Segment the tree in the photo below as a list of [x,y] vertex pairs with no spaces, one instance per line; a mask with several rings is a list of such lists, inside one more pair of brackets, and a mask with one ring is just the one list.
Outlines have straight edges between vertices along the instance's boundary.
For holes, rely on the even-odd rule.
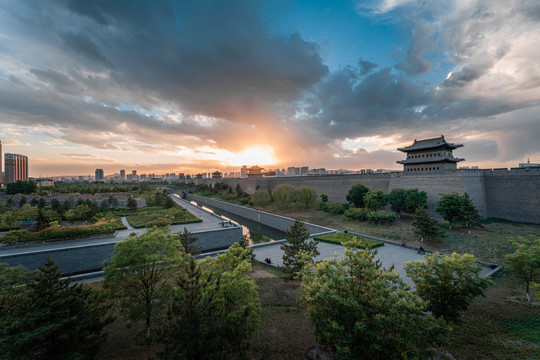
[[185,359],[194,360],[243,358],[249,339],[259,325],[260,309],[257,288],[253,280],[246,276],[247,271],[251,271],[251,265],[247,257],[247,250],[241,248],[239,244],[233,244],[225,254],[218,255],[216,261],[209,258],[198,263],[192,258],[178,271],[173,300],[168,312],[168,320],[160,331],[159,339],[165,346],[158,356],[163,359]]
[[259,207],[263,207],[263,208],[270,204],[271,200],[271,196],[268,190],[264,189],[257,189],[251,197],[251,202],[252,202],[254,206]]
[[362,184],[355,184],[357,185],[353,185],[346,196],[346,200],[351,204],[352,204],[356,207],[364,207],[364,196],[368,193],[369,189],[365,186]]
[[272,196],[276,205],[279,210],[288,210],[291,206],[294,200],[294,191],[295,191],[294,187],[288,184],[281,184],[276,186],[272,192]]
[[401,212],[405,210],[406,191],[404,189],[396,188],[391,191],[388,195],[388,201],[390,204],[392,211],[394,211],[397,215],[399,217]]
[[19,207],[23,207],[27,202],[27,200],[26,196],[22,196],[20,199],[19,203]]
[[283,258],[283,265],[285,272],[292,274],[299,274],[303,267],[308,262],[313,261],[313,258],[320,254],[317,249],[318,241],[314,240],[309,241],[309,233],[302,222],[296,219],[294,223],[286,232],[286,242],[281,244],[281,249],[284,253]]
[[420,191],[416,188],[414,188],[405,190],[405,205],[403,210],[408,213],[415,213],[416,210],[421,207],[427,208],[427,193],[424,191]]
[[127,205],[127,206],[130,210],[134,210],[137,209],[138,205],[136,199],[132,197],[128,200]]
[[195,236],[184,227],[184,229],[183,233],[179,233],[178,238],[186,254],[196,255],[200,253],[201,249],[201,247],[195,244],[199,238]]
[[510,271],[518,278],[525,281],[526,285],[526,292],[528,301],[531,302],[530,287],[536,282],[540,281],[540,237],[534,235],[530,235],[527,237],[520,237],[516,240],[510,240],[511,245],[515,248],[515,252],[505,256]]
[[413,228],[413,232],[420,237],[422,242],[425,239],[429,241],[434,240],[442,236],[442,232],[438,229],[436,220],[432,219],[424,208],[420,206],[416,211],[413,218],[412,224]]
[[7,184],[6,194],[10,195],[14,195],[18,193],[29,195],[30,194],[37,192],[37,185],[35,181],[34,180],[24,181],[19,180],[14,183],[11,183]]
[[364,203],[365,207],[369,209],[369,210],[376,211],[380,208],[384,207],[386,205],[387,201],[387,200],[386,196],[382,190],[369,190],[366,194],[364,198]]
[[479,214],[476,208],[473,204],[470,198],[468,193],[464,193],[461,199],[461,215],[459,221],[463,223],[467,226],[468,230],[468,234],[470,235],[472,226],[473,227],[481,226],[482,217]]
[[58,213],[58,214],[63,215],[65,211],[66,211],[58,199],[52,199],[51,202],[51,208]]
[[442,194],[435,211],[442,216],[444,220],[449,222],[449,227],[451,230],[453,224],[460,221],[461,216],[461,212],[462,200],[460,195],[456,193],[450,194]]
[[101,294],[87,285],[71,285],[69,280],[60,280],[61,274],[54,260],[48,258],[45,264],[39,268],[31,280],[27,284],[24,291],[16,305],[12,306],[9,313],[2,315],[0,330],[0,358],[5,359],[92,359],[100,346],[106,339],[106,335],[101,333],[103,328],[114,320],[111,316],[107,316],[110,306],[105,303]]
[[15,306],[21,302],[21,300],[27,289],[25,284],[31,276],[33,274],[27,269],[20,265],[13,267],[8,266],[6,263],[0,263],[0,326],[5,317],[13,308]]
[[466,310],[474,298],[484,294],[485,289],[492,283],[490,279],[479,278],[480,267],[476,262],[474,256],[469,254],[460,254],[454,253],[450,256],[435,253],[425,255],[424,261],[405,262],[404,268],[407,275],[415,284],[417,295],[428,303],[427,308],[434,316],[442,318],[448,323],[458,323],[462,312]]
[[235,189],[236,196],[237,198],[241,198],[243,195],[243,190],[238,182]]
[[75,214],[76,218],[78,218],[85,222],[91,217],[92,210],[91,209],[87,204],[81,204],[76,206],[73,210]]
[[44,212],[43,210],[39,209],[39,213],[37,219],[38,226],[39,228],[43,228],[48,227],[49,223],[48,219],[45,217]]
[[108,201],[104,200],[102,200],[100,204],[100,210],[105,213],[106,212],[110,209],[110,206]]
[[443,343],[448,329],[444,322],[432,316],[423,314],[424,302],[412,294],[407,286],[396,273],[383,269],[379,261],[373,261],[375,252],[346,248],[344,260],[324,260],[320,262],[308,264],[303,271],[303,279],[300,290],[302,302],[306,309],[306,315],[314,325],[316,338],[321,343],[335,349],[337,359],[386,359],[409,358],[426,358],[430,348]]
[[38,208],[43,209],[47,206],[46,200],[41,197],[40,198],[38,202]]
[[306,210],[315,206],[318,196],[316,191],[314,188],[306,186],[302,186],[294,191],[294,200],[298,208]]
[[176,203],[174,201],[171,197],[167,196],[165,202],[164,201],[164,206],[167,210],[168,209],[176,207]]
[[326,194],[322,194],[320,196],[321,198],[321,202],[325,203],[328,202],[328,195]]
[[111,298],[119,299],[122,312],[126,314],[131,322],[144,321],[144,335],[149,341],[154,318],[164,312],[168,305],[173,285],[168,280],[176,270],[174,267],[185,262],[186,257],[181,244],[176,238],[167,231],[160,229],[153,229],[139,237],[135,234],[116,244],[112,257],[105,262],[104,273],[104,286]]

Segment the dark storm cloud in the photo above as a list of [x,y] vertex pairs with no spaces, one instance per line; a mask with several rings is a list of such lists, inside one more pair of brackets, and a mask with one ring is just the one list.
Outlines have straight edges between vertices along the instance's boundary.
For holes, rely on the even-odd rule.
[[410,75],[420,75],[425,73],[430,70],[432,66],[424,57],[427,51],[433,48],[433,41],[431,37],[433,34],[433,30],[429,24],[425,22],[421,22],[413,29],[413,35],[407,48],[405,54],[405,59],[397,64],[396,68]]
[[98,45],[93,42],[86,34],[77,34],[70,32],[68,32],[61,35],[61,37],[65,43],[70,49],[83,56],[89,59],[110,67],[111,66],[109,62],[99,49]]

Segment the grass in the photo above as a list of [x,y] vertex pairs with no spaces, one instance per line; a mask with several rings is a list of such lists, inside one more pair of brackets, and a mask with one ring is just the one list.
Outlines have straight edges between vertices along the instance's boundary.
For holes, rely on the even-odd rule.
[[354,247],[361,248],[366,248],[371,249],[385,245],[383,242],[363,237],[358,237],[354,235],[345,233],[334,233],[330,234],[319,236],[314,237],[314,239],[322,242],[333,244],[343,245],[348,242],[352,241],[354,239],[358,239],[359,243]]
[[158,225],[161,223],[166,224],[170,223],[170,225],[183,224],[201,222],[202,220],[198,218],[180,206],[168,209],[158,206],[146,206],[138,209],[125,211],[124,212],[127,216],[127,221],[135,228],[150,227],[154,225]]

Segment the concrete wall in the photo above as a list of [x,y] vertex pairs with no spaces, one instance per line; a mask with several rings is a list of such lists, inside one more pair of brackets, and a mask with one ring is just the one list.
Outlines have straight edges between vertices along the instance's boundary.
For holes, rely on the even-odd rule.
[[515,168],[510,170],[505,169],[485,170],[458,170],[434,173],[413,174],[400,172],[382,174],[303,176],[254,178],[210,179],[195,179],[195,183],[213,184],[217,182],[226,182],[234,188],[238,183],[247,193],[253,193],[258,185],[264,189],[273,190],[277,185],[286,183],[298,188],[303,185],[315,188],[319,195],[323,193],[329,195],[329,201],[340,202],[346,202],[345,197],[351,186],[361,183],[371,189],[381,189],[386,193],[396,188],[417,188],[428,193],[428,210],[432,216],[438,216],[435,212],[436,205],[440,198],[440,194],[455,192],[459,194],[468,193],[479,212],[483,216],[521,222],[536,223],[540,224],[540,168]]
[[[98,270],[103,267],[103,262],[111,256],[116,242],[112,241],[107,243],[74,246],[70,246],[70,242],[66,240],[66,247],[61,249],[45,250],[38,250],[26,253],[15,255],[0,255],[0,263],[6,263],[11,266],[22,265],[26,267],[30,270],[35,270],[46,261],[47,257],[50,256],[58,263],[59,268],[63,275],[88,272]],[[195,244],[201,246],[203,252],[207,252],[212,250],[226,248],[242,239],[242,228],[240,226],[199,232],[192,233],[200,239]]]
[[[294,223],[294,219],[269,213],[262,211],[236,205],[187,193],[185,195],[186,200],[195,201],[200,204],[210,206],[230,212],[238,215],[253,221],[259,222],[264,225],[269,226],[282,231],[286,231]],[[305,223],[306,228],[311,235],[331,231],[332,229],[309,223]]]

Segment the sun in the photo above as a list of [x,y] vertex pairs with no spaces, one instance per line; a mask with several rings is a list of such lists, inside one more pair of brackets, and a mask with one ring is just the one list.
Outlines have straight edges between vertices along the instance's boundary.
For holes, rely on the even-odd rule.
[[269,165],[275,163],[276,161],[273,155],[274,151],[272,147],[266,146],[259,146],[255,147],[250,147],[239,153],[235,154],[234,159],[230,160],[229,164],[235,166],[250,165],[248,166],[257,165]]

